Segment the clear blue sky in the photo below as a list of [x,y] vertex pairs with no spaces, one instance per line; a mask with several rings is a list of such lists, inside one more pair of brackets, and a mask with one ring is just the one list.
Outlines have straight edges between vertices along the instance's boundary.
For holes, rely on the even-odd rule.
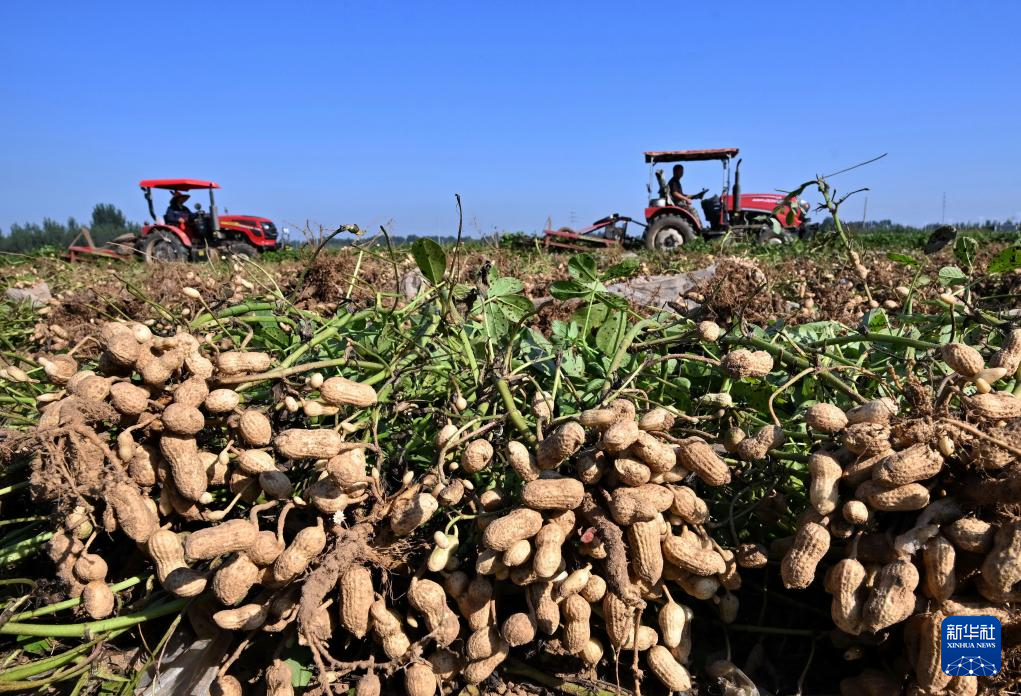
[[[888,151],[886,160],[834,180],[842,190],[869,185],[868,216],[918,223],[939,219],[942,192],[946,191],[948,220],[1021,215],[1021,56],[1017,38],[1021,9],[1019,2],[587,2],[583,3],[389,2],[136,2],[4,2],[0,8],[0,65],[0,228],[49,216],[87,218],[94,202],[114,202],[136,221],[146,216],[137,181],[146,177],[208,177],[222,184],[221,203],[234,212],[264,214],[283,224],[356,222],[367,228],[390,222],[397,234],[453,232],[456,219],[452,194],[462,193],[469,230],[539,230],[550,215],[556,224],[584,223],[612,211],[640,216],[648,177],[642,150],[740,146],[744,191],[775,190]],[[687,189],[720,186],[716,163],[689,166]],[[848,204],[847,216],[860,218],[864,197]]]

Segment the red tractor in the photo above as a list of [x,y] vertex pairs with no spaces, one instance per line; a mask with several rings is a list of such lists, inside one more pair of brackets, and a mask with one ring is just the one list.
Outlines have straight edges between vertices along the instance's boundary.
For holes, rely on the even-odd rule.
[[[267,218],[247,215],[218,215],[213,190],[220,188],[215,182],[190,179],[141,180],[140,185],[146,199],[152,222],[143,226],[135,246],[147,263],[194,260],[217,257],[222,253],[253,259],[261,252],[280,249],[275,224]],[[169,220],[157,215],[152,198],[152,189],[168,190],[181,194],[178,199],[188,196],[184,192],[200,189],[209,190],[209,211],[203,211],[200,204],[196,202],[194,212],[180,207],[184,212]]]
[[[763,243],[779,243],[804,236],[809,230],[807,216],[808,202],[795,199],[790,206],[784,202],[784,195],[779,193],[742,193],[740,188],[739,159],[734,167],[733,188],[731,189],[731,160],[739,153],[737,148],[660,152],[645,152],[645,161],[650,164],[649,205],[645,210],[647,225],[643,242],[649,250],[672,250],[700,237],[709,238],[732,234],[748,237]],[[723,189],[720,195],[703,198],[708,188],[691,198],[701,198],[701,208],[706,220],[704,225],[696,209],[687,201],[673,201],[662,170],[655,170],[655,164],[701,161],[718,160],[723,164]],[[653,189],[653,175],[657,185]]]

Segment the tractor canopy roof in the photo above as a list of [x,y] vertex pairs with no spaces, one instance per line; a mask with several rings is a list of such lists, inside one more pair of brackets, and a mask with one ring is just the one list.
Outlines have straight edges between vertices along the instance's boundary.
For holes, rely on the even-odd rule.
[[656,151],[644,153],[646,163],[664,163],[690,161],[726,160],[738,154],[738,148],[720,148],[718,149],[688,150],[682,151]]
[[182,191],[196,189],[210,189],[221,188],[218,184],[214,182],[194,179],[155,179],[151,180],[142,180],[139,185],[143,188],[152,188]]

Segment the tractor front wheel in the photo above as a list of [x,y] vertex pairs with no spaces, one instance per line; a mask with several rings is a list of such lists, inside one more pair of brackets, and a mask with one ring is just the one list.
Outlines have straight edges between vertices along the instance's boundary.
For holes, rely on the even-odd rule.
[[644,242],[647,249],[654,251],[672,251],[682,246],[686,243],[693,242],[697,236],[689,221],[679,216],[673,215],[664,215],[657,218],[649,225],[644,237]]
[[145,262],[149,264],[183,261],[187,260],[188,254],[182,242],[175,236],[170,233],[163,231],[150,234],[143,242],[141,249]]
[[227,244],[223,254],[228,258],[233,257],[243,260],[251,261],[256,259],[258,255],[256,248],[252,245],[246,242],[240,241],[232,241]]

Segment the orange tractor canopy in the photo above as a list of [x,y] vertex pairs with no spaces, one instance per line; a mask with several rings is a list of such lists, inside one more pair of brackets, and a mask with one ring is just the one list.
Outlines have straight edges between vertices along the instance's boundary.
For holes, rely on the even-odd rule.
[[[152,222],[143,226],[136,247],[147,262],[199,260],[224,253],[253,259],[261,252],[280,249],[275,225],[268,218],[248,215],[218,215],[213,190],[221,188],[216,182],[193,179],[152,179],[139,182],[147,203]],[[153,201],[153,189],[172,191],[171,203],[164,216],[158,216]],[[203,211],[200,203],[195,203],[193,211],[185,203],[191,197],[186,191],[209,190],[209,210]]]

